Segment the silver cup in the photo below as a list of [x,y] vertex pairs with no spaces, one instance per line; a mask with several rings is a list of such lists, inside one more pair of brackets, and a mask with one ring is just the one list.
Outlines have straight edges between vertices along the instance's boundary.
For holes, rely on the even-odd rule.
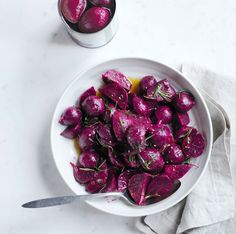
[[114,13],[112,18],[108,25],[106,27],[99,31],[94,33],[83,33],[76,31],[72,28],[70,26],[65,20],[60,9],[60,6],[61,0],[58,0],[58,11],[63,23],[65,26],[68,33],[75,42],[81,46],[88,48],[95,48],[100,47],[110,42],[115,35],[117,31],[118,27],[117,13],[116,12],[117,10],[116,1],[114,0]]

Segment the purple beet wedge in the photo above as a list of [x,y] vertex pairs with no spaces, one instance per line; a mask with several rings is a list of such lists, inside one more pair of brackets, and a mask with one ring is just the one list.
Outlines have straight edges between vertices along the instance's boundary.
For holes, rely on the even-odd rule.
[[116,70],[112,69],[113,70],[109,70],[103,74],[102,73],[102,78],[105,83],[115,83],[122,87],[123,88],[128,91],[131,89],[132,84],[125,75],[120,72]]
[[60,8],[63,15],[66,19],[67,20],[72,23],[77,23],[80,19],[83,13],[84,12],[87,5],[87,1],[85,0],[62,0],[61,3]]
[[107,84],[98,90],[102,93],[100,94],[104,95],[107,98],[111,100],[112,102],[117,103],[118,106],[122,109],[126,109],[128,104],[128,94],[125,89],[118,85],[119,84],[113,83],[109,83]]
[[87,33],[94,33],[99,31],[105,27],[110,22],[111,18],[111,15],[110,10],[104,7],[92,7],[87,10],[84,13],[81,17],[79,22],[78,23],[78,28],[80,32]]
[[142,205],[143,201],[144,201],[148,184],[150,175],[146,173],[141,173],[139,174],[133,175],[129,180],[128,185],[128,189],[131,196],[137,205]]

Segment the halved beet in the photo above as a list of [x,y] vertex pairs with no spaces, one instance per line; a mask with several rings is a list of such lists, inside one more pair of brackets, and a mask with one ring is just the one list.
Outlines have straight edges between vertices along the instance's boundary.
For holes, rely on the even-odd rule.
[[166,106],[160,106],[155,110],[155,114],[157,121],[158,124],[169,124],[172,120],[172,115],[173,117],[172,111],[170,107],[165,105]]
[[159,102],[163,102],[170,103],[173,99],[176,93],[174,88],[172,87],[167,79],[164,79],[160,81],[154,86],[152,86],[147,89],[147,94],[145,97],[149,99],[153,99],[158,101]]
[[184,154],[186,158],[194,157],[199,157],[203,152],[205,148],[205,140],[202,134],[198,132],[194,131],[192,131],[186,136],[185,136],[182,142],[182,149]]
[[59,123],[63,125],[70,126],[70,125],[74,126],[81,122],[82,118],[82,114],[80,110],[74,106],[72,106],[65,109],[65,110],[60,117],[59,122]]
[[128,91],[131,89],[132,84],[125,75],[118,71],[113,69],[109,70],[103,74],[102,73],[102,78],[105,83],[115,83],[123,88]]
[[75,107],[80,107],[80,106],[85,99],[89,96],[94,96],[96,95],[96,91],[93,86],[92,86],[83,93],[82,94],[78,100],[77,100],[75,105],[77,106]]
[[104,187],[107,181],[108,175],[108,173],[106,161],[104,161],[98,168],[99,170],[94,173],[93,180],[89,182],[86,186],[86,191],[91,192],[89,193],[94,193],[99,191],[102,187]]
[[174,124],[178,126],[176,127],[180,127],[188,125],[190,123],[190,119],[188,114],[187,112],[183,113],[176,112],[174,115]]
[[109,83],[107,84],[98,90],[101,92],[102,96],[103,95],[115,103],[122,109],[126,109],[126,108],[128,104],[128,95],[126,91],[126,90],[116,83]]
[[165,148],[164,153],[163,151],[164,155],[164,159],[167,164],[178,164],[182,163],[185,159],[183,152],[181,148],[178,144],[173,143],[171,144]]
[[107,181],[105,187],[102,188],[100,192],[104,193],[109,192],[113,192],[117,190],[117,182],[116,177],[114,171],[110,170],[109,172]]
[[137,155],[132,152],[126,152],[128,153],[124,153],[123,156],[124,159],[127,167],[133,168],[137,168],[141,165],[140,164],[137,158]]
[[74,177],[76,181],[82,184],[85,184],[93,180],[94,179],[94,175],[96,172],[95,170],[88,168],[81,168],[76,165],[72,163],[70,163],[73,169]]
[[157,149],[153,148],[148,148],[144,150],[139,154],[139,156],[140,162],[142,166],[146,171],[153,172],[160,172],[162,169],[164,165],[164,161],[161,155]]
[[88,183],[88,184],[85,185],[86,189],[87,192],[94,193],[98,192],[105,184],[106,182],[104,179],[105,172],[98,172],[100,173],[96,173],[96,178]]
[[152,195],[148,195],[145,197],[145,201],[142,203],[145,205],[153,204],[159,202],[169,196],[174,193],[180,188],[181,184],[182,183],[178,180],[174,180],[176,181],[173,181],[173,185],[171,190],[168,192],[170,193],[168,193],[163,196],[159,196],[158,194],[153,196]]
[[93,148],[96,144],[96,126],[92,125],[93,126],[88,126],[84,127],[82,131],[77,140],[79,145],[80,149],[84,150]]
[[148,106],[150,110],[156,110],[159,106],[159,102],[156,100],[152,99],[148,99],[144,97],[145,101],[145,102]]
[[183,164],[179,165],[165,165],[164,169],[164,173],[169,176],[172,180],[177,180],[183,177],[191,168],[195,166],[196,165],[190,164]]
[[114,146],[115,144],[115,138],[112,132],[111,125],[107,124],[99,124],[96,129],[97,137],[97,139],[102,146],[105,147]]
[[90,168],[96,168],[98,164],[100,158],[98,154],[99,153],[97,153],[93,150],[89,149],[91,150],[86,150],[81,153],[79,157],[79,165],[83,166],[81,167]]
[[77,23],[82,15],[87,5],[87,1],[85,0],[62,0],[60,6],[61,11],[63,15],[69,22],[73,23]]
[[138,115],[132,114],[134,115],[130,115],[131,121],[132,119],[132,124],[135,125],[143,125],[147,131],[150,127],[151,127],[152,123],[150,118],[145,116]]
[[134,125],[129,127],[126,134],[127,141],[132,149],[135,150],[137,150],[137,152],[141,152],[146,146],[145,133],[146,135],[146,129],[144,125],[140,124],[141,125]]
[[76,138],[81,131],[82,127],[81,122],[78,123],[78,124],[74,126],[70,126],[66,127],[66,128],[63,132],[62,131],[60,135],[69,139],[73,139]]
[[113,114],[114,114],[116,109],[114,104],[110,103],[106,104],[105,105],[105,111],[102,117],[103,121],[106,123],[111,123],[112,121]]
[[116,137],[118,141],[122,141],[124,139],[125,135],[126,132],[129,127],[133,122],[130,115],[125,111],[116,110],[113,116],[112,125],[113,123],[113,130]]
[[141,206],[144,200],[148,184],[149,180],[149,174],[145,173],[141,173],[139,174],[133,175],[129,180],[128,185],[128,189],[131,196],[135,202],[136,203]]
[[134,175],[135,172],[130,170],[125,170],[127,171],[123,171],[119,176],[117,181],[118,191],[120,192],[124,192],[122,191],[126,190],[127,186],[128,186],[128,182],[132,175]]
[[112,6],[112,2],[114,1],[110,0],[89,0],[89,3],[90,1],[93,5],[98,6],[111,7]]
[[107,150],[108,150],[108,157],[111,164],[116,167],[120,168],[124,168],[125,166],[124,162],[123,161],[121,156],[118,156],[117,151],[116,153],[114,149],[109,147]]
[[93,117],[97,117],[103,114],[105,110],[105,106],[102,99],[100,97],[94,96],[88,96],[82,103],[81,105],[82,109],[86,114],[87,115]]
[[162,124],[158,124],[156,125],[152,125],[154,126],[150,129],[151,137],[152,135],[151,140],[152,144],[157,147],[160,147],[166,144],[173,142],[173,136],[170,129],[167,125]]
[[184,113],[188,111],[195,105],[195,101],[193,96],[189,92],[183,91],[182,92],[178,92],[175,96],[173,100],[173,105],[178,112],[182,112]]
[[148,186],[146,195],[145,199],[156,197],[164,197],[168,196],[173,189],[174,184],[172,180],[170,179],[168,175],[167,175],[161,174],[163,175],[158,175],[152,178],[152,179]]
[[96,7],[94,6],[85,11],[83,15],[81,17],[78,23],[78,28],[80,32],[87,33],[93,33],[98,31],[102,29],[110,22],[111,16],[110,10],[104,7]]
[[131,107],[134,112],[140,115],[145,116],[150,116],[152,110],[146,102],[142,98],[137,96],[136,94],[132,93],[130,100],[131,102]]
[[197,132],[197,129],[194,128],[189,126],[183,126],[175,132],[175,141],[178,143],[182,143],[182,141],[186,136],[190,134],[191,131],[196,132]]
[[149,88],[154,86],[155,87],[157,83],[157,81],[155,77],[150,75],[148,76],[146,76],[142,78],[139,84],[139,90],[140,94],[146,95],[147,93],[147,89],[149,89]]

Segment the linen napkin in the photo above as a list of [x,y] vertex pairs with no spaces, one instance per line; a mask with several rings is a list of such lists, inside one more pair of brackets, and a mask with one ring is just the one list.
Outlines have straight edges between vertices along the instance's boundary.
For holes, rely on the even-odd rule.
[[[187,65],[182,65],[182,72],[187,75],[200,90],[208,106],[210,112],[213,125],[214,140],[211,158],[208,166],[201,180],[192,192],[183,200],[174,206],[165,211],[139,219],[137,220],[136,227],[142,232],[148,234],[179,234],[183,233],[196,234],[214,234],[218,233],[231,234],[235,233],[236,231],[233,219],[235,207],[234,202],[234,189],[230,166],[235,164],[235,138],[235,123],[236,117],[233,108],[235,105],[234,93],[235,95],[235,85],[232,79],[218,75],[206,69],[195,66]],[[231,129],[233,127],[232,141],[230,142]],[[222,106],[226,109],[230,116],[228,116]],[[233,122],[231,128],[229,118]],[[231,153],[232,157],[230,157],[230,148],[232,149]]]

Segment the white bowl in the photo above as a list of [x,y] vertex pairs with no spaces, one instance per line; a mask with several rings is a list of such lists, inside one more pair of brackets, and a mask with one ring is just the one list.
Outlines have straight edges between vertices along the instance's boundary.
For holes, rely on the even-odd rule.
[[189,194],[196,185],[206,168],[210,157],[212,145],[212,127],[210,115],[205,102],[199,91],[197,89],[182,73],[170,67],[155,61],[138,58],[122,58],[104,62],[93,67],[79,74],[74,81],[71,82],[64,92],[58,103],[53,116],[51,128],[51,145],[54,159],[59,172],[66,183],[75,194],[85,194],[86,192],[83,186],[77,183],[74,178],[72,169],[69,163],[77,161],[77,155],[72,141],[60,136],[61,131],[65,128],[58,123],[59,117],[65,108],[74,104],[77,99],[82,93],[84,91],[93,85],[97,89],[102,85],[101,74],[110,69],[116,69],[127,75],[129,77],[141,78],[146,75],[153,75],[159,77],[167,77],[177,90],[189,90],[194,96],[196,101],[196,105],[190,112],[191,121],[190,125],[196,127],[204,134],[207,144],[204,153],[199,157],[191,160],[191,162],[199,166],[198,168],[192,168],[181,180],[181,187],[173,194],[167,198],[157,203],[151,205],[140,207],[132,207],[128,205],[121,200],[109,201],[105,199],[87,201],[88,204],[100,210],[113,214],[125,216],[144,216],[162,211],[176,204]]

